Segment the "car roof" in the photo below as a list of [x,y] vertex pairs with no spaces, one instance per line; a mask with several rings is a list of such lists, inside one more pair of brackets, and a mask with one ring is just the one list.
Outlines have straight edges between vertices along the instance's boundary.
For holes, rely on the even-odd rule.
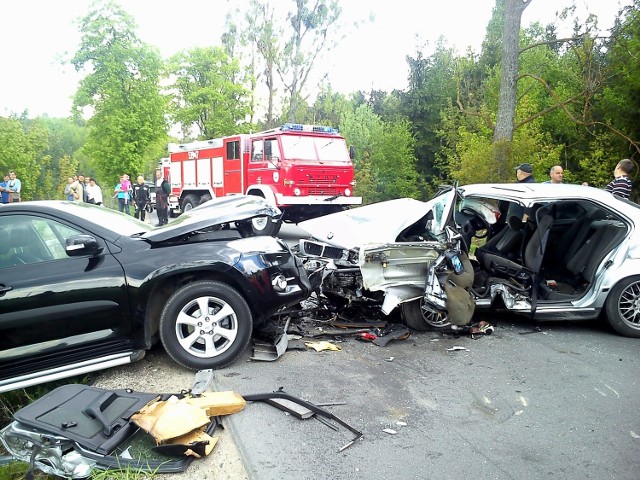
[[[109,229],[102,225],[117,219],[118,215],[122,215],[125,222],[134,218],[105,207],[83,202],[72,202],[64,200],[38,200],[36,201],[27,201],[5,204],[0,209],[0,213],[21,214],[34,214],[48,215],[57,219],[69,222],[73,224],[79,224],[78,219],[88,229],[112,242],[123,234],[109,225]],[[151,227],[136,220],[135,228],[139,228],[139,233],[149,230]],[[105,214],[110,217],[105,221]]]
[[587,199],[611,207],[628,215],[638,215],[638,205],[630,201],[625,200],[606,191],[595,187],[571,184],[527,183],[509,183],[507,184],[472,184],[459,187],[464,197],[469,196],[485,196],[498,199],[508,199],[525,203],[550,202],[561,200],[582,200]]

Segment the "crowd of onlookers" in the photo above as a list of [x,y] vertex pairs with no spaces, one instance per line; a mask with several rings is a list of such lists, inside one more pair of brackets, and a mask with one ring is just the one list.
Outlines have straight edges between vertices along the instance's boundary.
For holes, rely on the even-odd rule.
[[[145,222],[146,213],[156,208],[158,215],[159,225],[167,224],[168,220],[168,204],[167,200],[170,189],[168,182],[162,177],[162,173],[159,169],[156,173],[155,185],[156,189],[155,203],[152,207],[151,188],[142,175],[138,176],[135,184],[131,182],[129,175],[125,174],[120,175],[119,180],[113,190],[113,199],[117,200],[118,210],[131,216],[131,205],[133,205],[134,216]],[[76,176],[69,176],[64,189],[64,194],[69,201],[77,201],[103,205],[103,191],[94,178],[88,178],[81,174]]]
[[[613,173],[614,179],[606,185],[604,189],[625,199],[629,199],[632,191],[632,182],[630,176],[636,166],[631,159],[622,159],[616,166]],[[524,163],[516,167],[516,177],[518,183],[537,183],[533,174],[533,167],[528,163]],[[549,180],[542,183],[560,184],[563,183],[564,173],[563,167],[559,165],[554,165],[549,172]],[[588,186],[586,181],[581,185]]]
[[[168,196],[170,192],[170,185],[162,176],[162,172],[157,169],[154,184],[156,188],[155,205],[152,206],[151,188],[142,175],[138,176],[134,185],[131,181],[129,175],[123,173],[113,190],[113,198],[117,200],[119,211],[131,215],[130,205],[133,204],[135,217],[145,221],[145,212],[151,212],[154,207],[157,209],[159,225],[167,224],[168,220]],[[94,178],[87,177],[82,174],[67,177],[67,182],[64,188],[64,198],[69,201],[90,203],[97,205],[103,205],[103,193],[101,188]],[[0,185],[0,203],[21,202],[20,194],[22,185],[15,172],[12,171],[5,175]]]
[[82,174],[79,174],[75,176],[69,176],[67,179],[67,184],[65,185],[64,192],[65,198],[70,201],[77,201],[99,205],[103,205],[103,199],[101,187],[97,183],[95,179],[86,177]]

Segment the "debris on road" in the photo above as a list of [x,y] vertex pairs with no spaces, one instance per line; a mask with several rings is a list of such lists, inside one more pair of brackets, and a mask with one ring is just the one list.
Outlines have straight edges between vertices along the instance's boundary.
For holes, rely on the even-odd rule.
[[319,342],[306,342],[305,345],[306,346],[313,349],[318,352],[326,350],[333,351],[340,351],[341,349],[340,347],[330,342],[326,341],[321,341]]
[[450,352],[457,351],[469,351],[466,347],[460,346],[455,346],[445,349]]
[[[262,394],[257,394],[243,395],[244,399],[249,402],[264,402],[294,415],[298,418],[303,419],[314,417],[336,431],[335,425],[329,422],[330,419],[341,425],[351,432],[355,434],[354,438],[337,451],[341,452],[353,445],[356,441],[363,438],[363,433],[359,431],[342,420],[335,415],[316,404],[303,400],[283,391],[282,386],[278,391]],[[307,411],[313,412],[308,416]]]

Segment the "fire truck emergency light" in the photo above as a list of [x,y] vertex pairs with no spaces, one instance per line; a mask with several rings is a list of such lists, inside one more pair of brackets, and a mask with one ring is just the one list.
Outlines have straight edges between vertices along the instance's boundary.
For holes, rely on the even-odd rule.
[[332,127],[326,126],[287,123],[282,125],[281,131],[299,131],[319,133],[338,134],[339,130]]

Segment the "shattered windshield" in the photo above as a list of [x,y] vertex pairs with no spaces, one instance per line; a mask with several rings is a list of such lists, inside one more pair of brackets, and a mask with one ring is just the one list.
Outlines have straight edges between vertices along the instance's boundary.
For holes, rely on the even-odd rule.
[[432,210],[434,219],[430,231],[435,237],[437,237],[442,234],[448,221],[454,205],[456,192],[454,188],[436,197],[432,200],[433,202]]

